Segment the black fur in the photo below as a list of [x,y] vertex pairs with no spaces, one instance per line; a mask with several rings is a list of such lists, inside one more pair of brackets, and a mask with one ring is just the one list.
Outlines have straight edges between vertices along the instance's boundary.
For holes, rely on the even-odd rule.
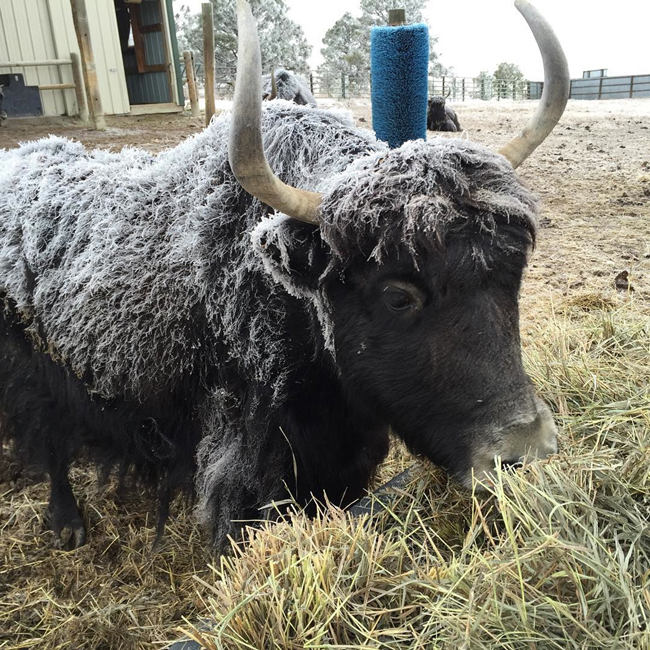
[[447,106],[445,98],[441,96],[435,96],[428,100],[427,123],[427,129],[431,131],[450,132],[458,132],[462,131],[458,118],[455,112],[451,107]]
[[[206,132],[157,159],[127,151],[151,200],[136,213],[121,209],[130,188],[114,183],[105,189],[94,217],[90,207],[62,212],[58,193],[48,194],[42,213],[31,209],[38,196],[29,193],[24,214],[4,203],[6,224],[0,283],[0,433],[22,457],[50,474],[52,525],[58,534],[71,530],[71,547],[83,542],[83,530],[67,476],[69,464],[81,456],[153,488],[161,501],[161,526],[174,493],[197,488],[201,512],[220,547],[243,519],[258,518],[264,505],[289,495],[312,508],[315,500],[347,505],[361,496],[388,450],[389,428],[404,439],[410,448],[457,473],[468,471],[471,451],[491,427],[504,424],[516,404],[531,402],[530,387],[520,361],[517,301],[521,277],[535,233],[535,201],[503,158],[458,139],[410,143],[392,152],[326,111],[276,105],[264,110],[267,155],[284,180],[297,186],[324,185],[321,228],[278,216],[241,190],[230,173],[224,145],[228,117],[217,119]],[[25,182],[37,184],[49,173],[41,191],[48,192],[61,174],[70,174],[66,194],[86,202],[88,175],[124,172],[114,153],[90,156],[75,144],[47,140],[19,150],[16,160],[29,171],[29,157],[57,160]],[[82,275],[69,275],[81,257],[92,262]],[[114,334],[96,354],[104,328]],[[122,343],[128,359],[105,347]],[[74,348],[82,321],[84,348]],[[391,300],[407,300],[407,310],[396,309]],[[133,313],[144,300],[151,311]],[[64,316],[78,308],[74,321]]]

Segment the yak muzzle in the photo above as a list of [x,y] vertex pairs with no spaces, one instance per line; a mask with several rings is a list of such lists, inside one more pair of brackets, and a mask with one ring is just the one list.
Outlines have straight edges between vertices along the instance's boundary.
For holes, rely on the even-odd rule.
[[530,413],[519,415],[503,427],[497,428],[485,443],[481,444],[471,455],[472,461],[470,470],[460,476],[461,481],[466,487],[471,488],[474,477],[481,483],[492,482],[498,465],[505,469],[522,465],[523,463],[538,459],[543,459],[557,452],[557,429],[550,410],[540,398],[534,397],[534,410]]

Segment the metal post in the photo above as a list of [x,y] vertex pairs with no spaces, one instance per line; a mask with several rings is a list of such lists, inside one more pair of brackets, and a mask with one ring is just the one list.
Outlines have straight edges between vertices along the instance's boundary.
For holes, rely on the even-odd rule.
[[203,2],[202,8],[203,44],[205,87],[205,123],[207,127],[215,113],[215,54],[214,31],[213,8],[211,2]]
[[342,94],[342,98],[346,100],[346,90],[345,73],[341,73],[341,80]]
[[600,78],[599,85],[598,100],[602,99],[602,93],[603,81],[603,77],[601,76]]
[[313,96],[314,94],[314,83],[313,74],[311,71],[309,77],[310,85],[310,89]]
[[442,91],[441,93],[444,98],[445,94],[445,76],[443,76],[442,79]]
[[465,78],[463,78],[462,81],[462,100],[464,103],[465,99],[465,94],[466,90],[465,83]]

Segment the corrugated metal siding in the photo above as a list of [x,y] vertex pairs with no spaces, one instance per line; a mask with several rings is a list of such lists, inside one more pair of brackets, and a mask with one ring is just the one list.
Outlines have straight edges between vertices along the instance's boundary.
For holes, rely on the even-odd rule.
[[181,71],[180,60],[177,38],[176,26],[174,16],[172,0],[166,0],[164,4],[165,9],[164,14],[165,32],[168,36],[170,47],[170,56],[172,60],[171,73],[173,92],[173,101],[183,107],[185,103]]
[[[131,104],[142,104],[165,103],[173,101],[170,85],[170,75],[166,72],[147,72],[139,74],[127,74],[127,82]],[[168,60],[166,43],[167,31],[142,33],[146,65],[167,64]],[[163,24],[163,29],[166,29],[160,2],[156,0],[144,0],[139,6],[139,13],[142,27],[159,24]],[[135,53],[125,54],[125,66],[128,71],[136,68]]]
[[596,77],[571,80],[571,91],[570,98],[575,99],[595,100],[600,99],[617,99],[650,97],[650,75],[640,75],[636,76]]
[[[0,0],[0,60],[8,61],[52,59],[58,58],[53,38],[53,33],[50,22],[47,0]],[[58,66],[23,67],[0,68],[0,74],[9,72],[22,74],[27,85],[41,85],[61,83],[66,76],[61,77]],[[43,91],[41,95],[44,115],[60,115],[66,113],[66,105],[62,91]]]
[[[68,59],[71,52],[79,52],[78,48],[69,0],[0,0],[0,60],[17,60]],[[93,0],[87,3],[91,35],[104,111],[108,114],[119,114],[128,113],[130,109],[115,17],[113,0]],[[40,85],[73,82],[70,66],[40,66],[23,68],[1,68],[0,73],[14,72],[23,74],[27,85]],[[77,113],[74,90],[66,91],[42,91],[41,96],[45,116]]]
[[122,114],[130,112],[130,108],[116,18],[113,0],[95,0],[91,2],[86,2],[91,32],[91,39],[98,75],[103,106],[106,113],[113,114]]

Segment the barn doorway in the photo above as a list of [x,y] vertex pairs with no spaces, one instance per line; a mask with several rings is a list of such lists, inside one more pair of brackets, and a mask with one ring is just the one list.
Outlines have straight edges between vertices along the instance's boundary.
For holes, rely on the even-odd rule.
[[169,105],[170,110],[178,110],[178,105],[174,103],[171,50],[165,19],[165,9],[164,0],[114,0],[121,49],[131,113],[147,112],[146,107],[151,105],[157,113],[163,104]]

